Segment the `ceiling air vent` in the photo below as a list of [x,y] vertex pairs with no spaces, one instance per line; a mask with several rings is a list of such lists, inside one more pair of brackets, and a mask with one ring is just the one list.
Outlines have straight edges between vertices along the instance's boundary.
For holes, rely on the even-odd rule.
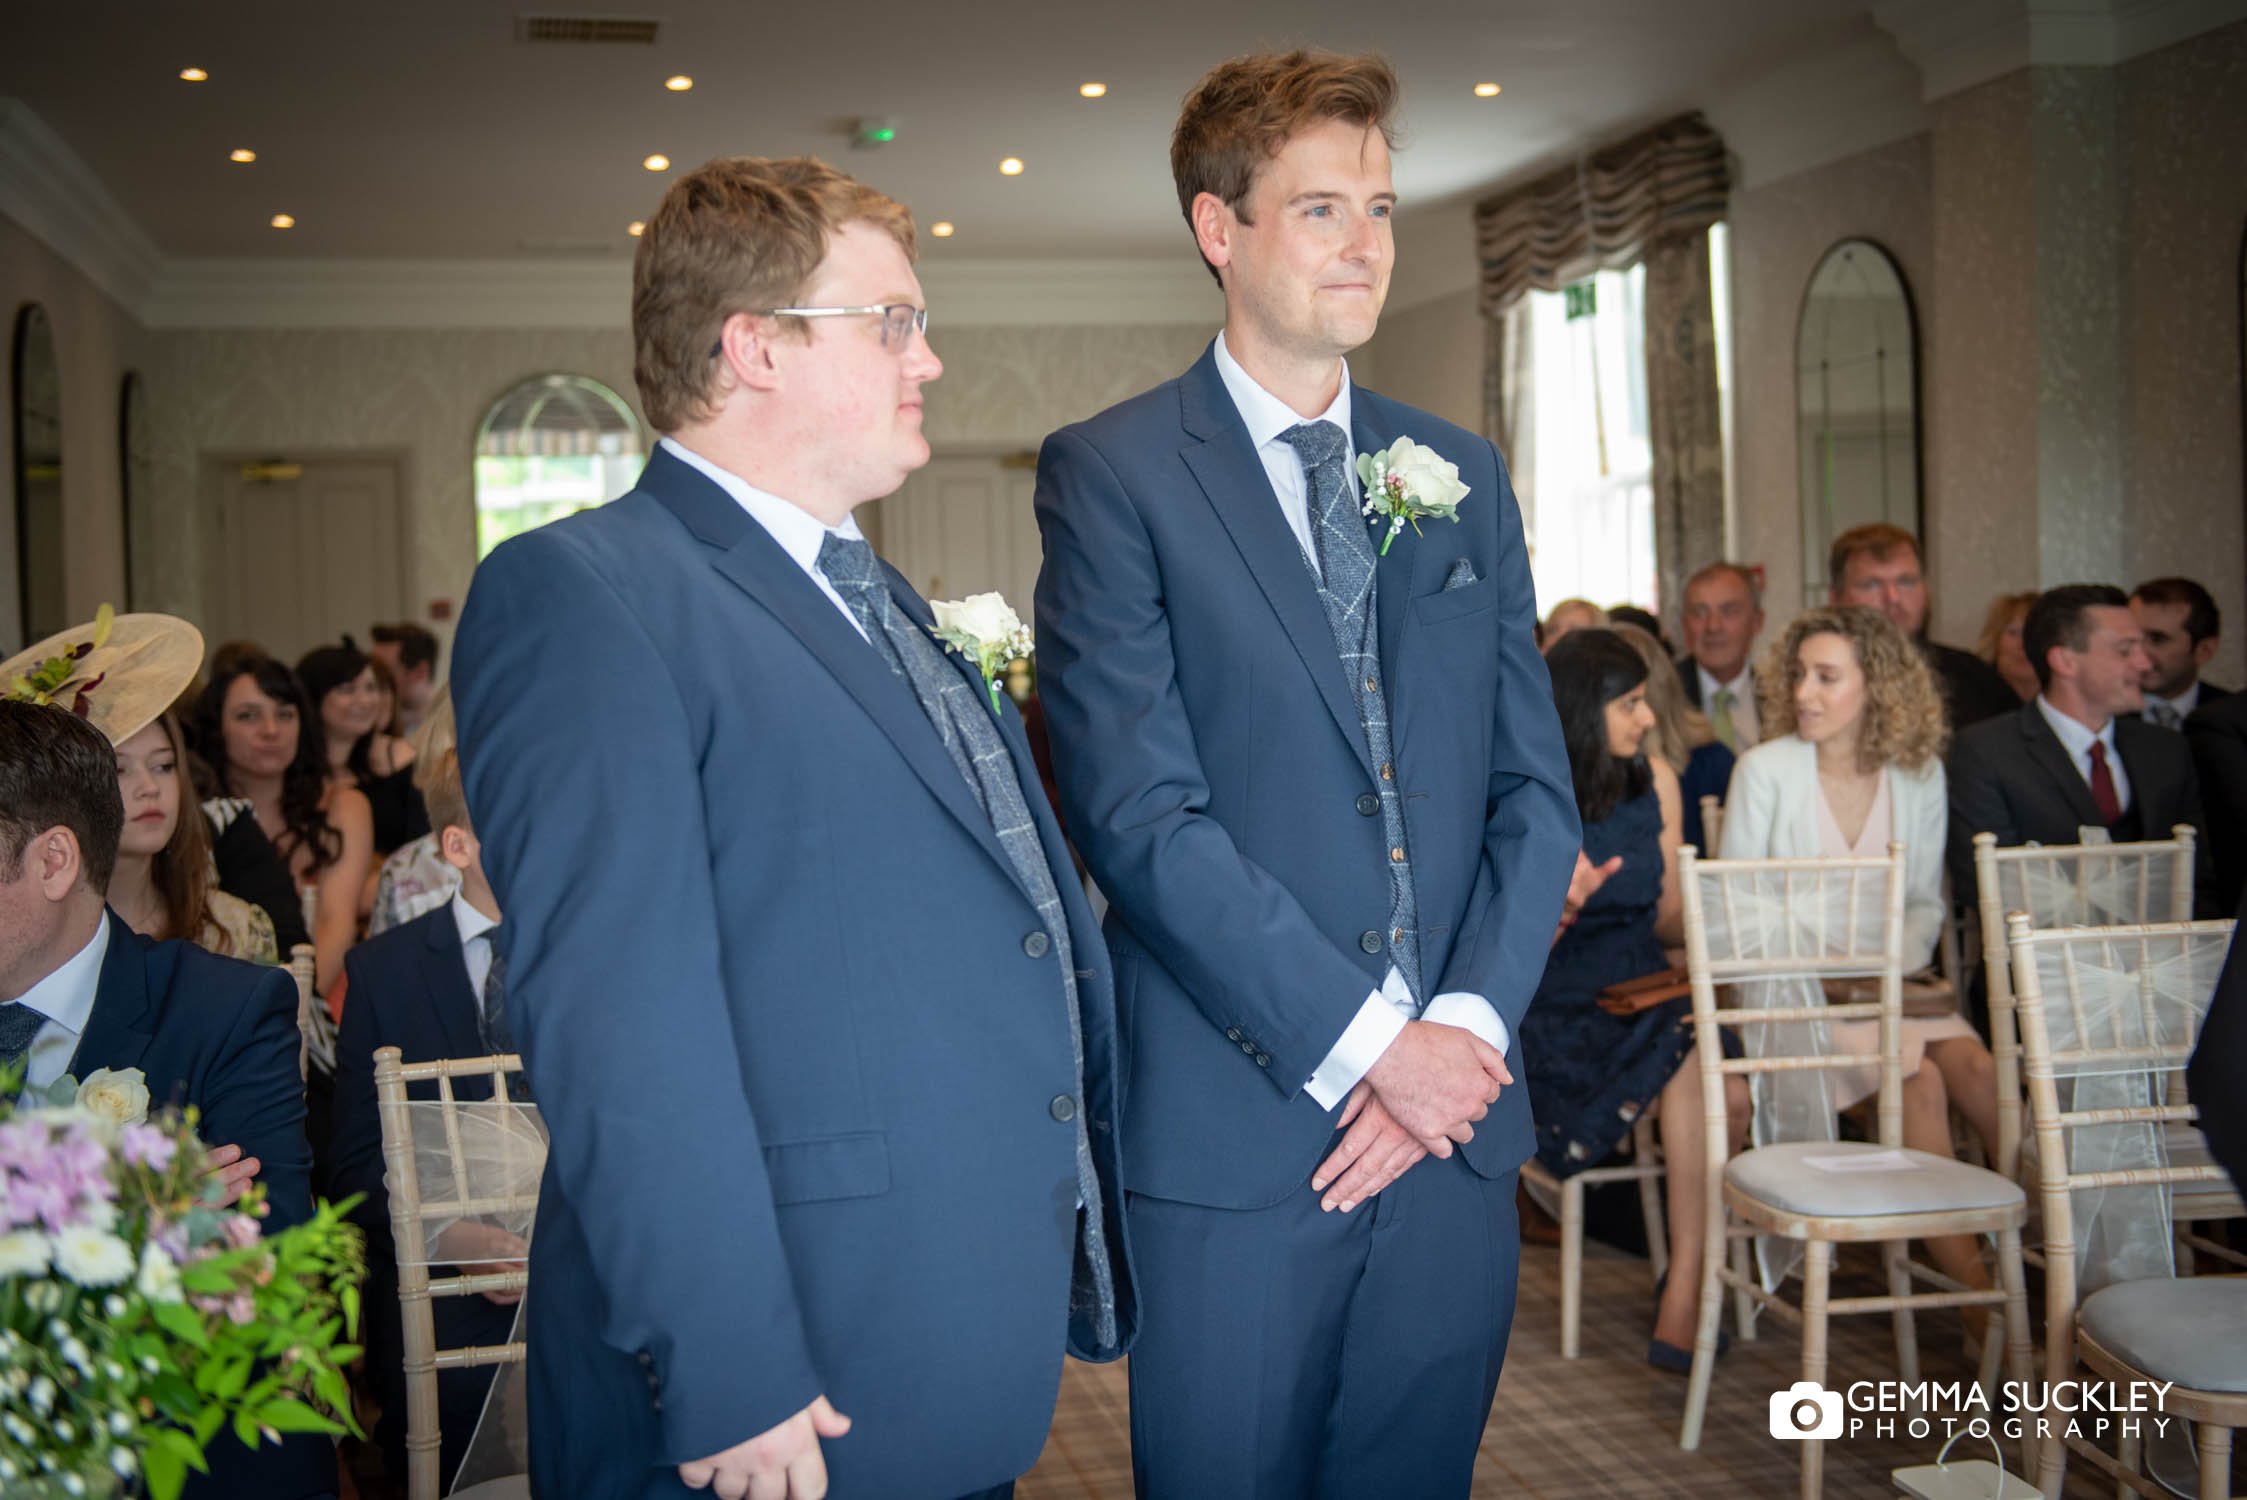
[[523,15],[518,17],[519,40],[530,43],[563,43],[651,45],[657,41],[659,22],[653,18],[585,15]]

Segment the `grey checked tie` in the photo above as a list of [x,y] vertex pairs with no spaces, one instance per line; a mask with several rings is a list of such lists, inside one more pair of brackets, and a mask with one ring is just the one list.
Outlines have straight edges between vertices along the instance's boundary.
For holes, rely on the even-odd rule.
[[[14,1066],[22,1061],[40,1030],[48,1018],[22,1002],[10,1002],[0,1005],[0,1067]],[[6,1096],[12,1099],[17,1091],[11,1089]]]
[[[517,1053],[506,1006],[506,962],[496,942],[497,927],[487,930],[486,938],[490,945],[491,957],[478,1014],[478,1029],[485,1052],[493,1057]],[[517,1102],[528,1102],[533,1098],[526,1078],[520,1071],[509,1075],[507,1081],[508,1097]]]
[[1016,768],[986,701],[945,658],[936,640],[896,606],[878,558],[866,541],[829,532],[823,539],[817,563],[892,672],[905,681],[987,819],[1017,881],[1037,911],[1044,930],[1038,935],[1056,958],[1075,1062],[1074,1114],[1062,1117],[1074,1120],[1080,1214],[1079,1254],[1092,1281],[1072,1287],[1072,1295],[1092,1318],[1102,1344],[1113,1343],[1116,1331],[1115,1284],[1103,1230],[1102,1187],[1091,1156],[1084,1096],[1083,1037],[1068,919]]
[[2144,718],[2155,727],[2173,730],[2182,729],[2182,718],[2174,706],[2167,703],[2148,701],[2145,707]]
[[1361,723],[1380,806],[1393,906],[1388,926],[1390,957],[1408,986],[1416,1008],[1426,1004],[1421,982],[1417,903],[1391,741],[1389,710],[1381,677],[1376,591],[1377,558],[1371,535],[1344,467],[1348,438],[1337,424],[1323,420],[1295,425],[1278,436],[1298,453],[1303,464],[1320,595]]

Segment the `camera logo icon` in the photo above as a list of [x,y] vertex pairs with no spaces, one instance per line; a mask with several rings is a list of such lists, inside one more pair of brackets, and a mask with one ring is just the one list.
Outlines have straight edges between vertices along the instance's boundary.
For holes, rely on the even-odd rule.
[[1773,1393],[1769,1399],[1769,1428],[1772,1438],[1789,1440],[1830,1439],[1840,1436],[1843,1422],[1843,1400],[1841,1395],[1811,1381],[1797,1381],[1787,1389]]

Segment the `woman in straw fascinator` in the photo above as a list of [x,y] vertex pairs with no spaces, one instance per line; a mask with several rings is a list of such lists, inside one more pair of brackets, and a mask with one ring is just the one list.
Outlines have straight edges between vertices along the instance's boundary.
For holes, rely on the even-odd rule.
[[59,633],[0,665],[0,695],[56,704],[86,718],[115,746],[124,819],[116,865],[106,896],[113,909],[134,930],[153,939],[184,938],[214,952],[264,963],[278,962],[273,924],[265,911],[218,889],[208,830],[196,806],[180,728],[167,709],[194,677],[202,655],[202,636],[189,622],[161,614],[112,615],[106,605],[94,621]]

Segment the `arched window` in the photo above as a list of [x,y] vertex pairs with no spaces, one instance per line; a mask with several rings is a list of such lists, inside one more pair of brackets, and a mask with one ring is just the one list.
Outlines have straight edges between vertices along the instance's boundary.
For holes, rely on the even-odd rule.
[[631,409],[616,392],[589,377],[549,373],[520,383],[495,402],[480,426],[475,447],[475,494],[478,560],[508,538],[574,512],[605,503],[630,490],[645,457],[640,424]]

